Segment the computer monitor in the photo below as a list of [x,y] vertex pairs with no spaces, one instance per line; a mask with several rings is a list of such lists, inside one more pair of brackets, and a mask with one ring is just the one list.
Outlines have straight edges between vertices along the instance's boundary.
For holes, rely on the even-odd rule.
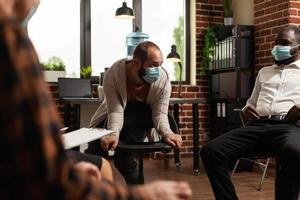
[[91,81],[90,79],[72,78],[58,78],[58,89],[59,97],[60,99],[69,98],[92,98],[92,88]]

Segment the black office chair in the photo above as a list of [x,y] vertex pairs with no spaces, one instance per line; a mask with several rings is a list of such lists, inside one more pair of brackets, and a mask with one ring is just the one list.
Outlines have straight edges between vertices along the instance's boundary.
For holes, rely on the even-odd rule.
[[[157,142],[134,142],[134,139],[127,137],[132,129],[139,129],[144,130],[153,128],[152,116],[152,112],[151,108],[147,105],[143,103],[138,103],[134,104],[128,104],[124,112],[124,123],[123,128],[120,134],[120,140],[117,148],[128,151],[138,154],[139,160],[139,173],[138,180],[140,184],[144,183],[143,159],[145,153],[160,152],[164,152],[166,153],[171,151],[172,147],[161,141]],[[179,134],[177,123],[170,112],[168,115],[169,122],[171,129],[175,133]],[[175,163],[178,168],[180,166],[179,153],[179,149],[174,149]]]
[[[272,153],[268,152],[263,152],[258,150],[258,152],[252,157],[242,157],[236,161],[236,162],[231,175],[233,176],[241,160],[245,160],[251,162],[252,162],[261,168],[262,172],[263,172],[258,186],[257,189],[259,192],[262,188],[262,186],[265,178],[267,174],[267,171],[271,158],[276,158],[277,156]],[[242,109],[236,108],[235,107],[234,111],[239,113],[239,115],[241,122],[242,127],[246,126],[245,125],[244,119],[243,116]],[[278,165],[275,167],[278,168]],[[262,161],[263,159],[263,163]]]

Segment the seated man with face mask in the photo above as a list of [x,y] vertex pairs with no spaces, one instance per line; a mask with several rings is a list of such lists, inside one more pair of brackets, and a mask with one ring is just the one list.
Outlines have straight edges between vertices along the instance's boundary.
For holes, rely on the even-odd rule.
[[[89,144],[88,152],[98,154],[102,150],[107,151],[111,149],[116,149],[114,156],[115,164],[125,179],[127,183],[134,184],[138,182],[138,174],[137,165],[131,153],[118,151],[117,147],[118,141],[124,138],[120,133],[123,127],[124,119],[124,111],[126,107],[135,103],[144,103],[150,106],[152,110],[152,119],[155,129],[163,138],[166,143],[172,146],[181,147],[182,140],[180,135],[175,134],[171,131],[168,119],[168,114],[169,100],[171,93],[171,84],[167,73],[162,66],[163,58],[162,54],[158,46],[152,42],[148,41],[139,44],[134,51],[132,60],[122,59],[114,63],[112,67],[106,72],[103,85],[105,97],[104,101],[99,107],[91,120],[90,127],[97,127],[102,126],[105,121],[107,122],[107,128],[115,133],[103,137],[100,141],[93,142]],[[145,139],[145,135],[132,135],[125,138],[131,137],[131,142],[141,142]]]
[[278,157],[280,167],[276,178],[275,197],[276,200],[298,200],[300,185],[300,130],[299,126],[300,114],[300,56],[299,52],[300,36],[300,30],[296,27],[288,26],[282,28],[277,37],[274,48],[271,52],[275,60],[275,64],[271,66],[262,68],[258,73],[252,94],[243,110],[245,118],[248,122],[245,127],[233,130],[211,141],[202,148],[201,156],[212,186],[216,199],[229,200],[234,200],[238,199],[232,183],[227,163],[228,160],[238,159],[241,157],[255,155],[256,151],[270,152]]

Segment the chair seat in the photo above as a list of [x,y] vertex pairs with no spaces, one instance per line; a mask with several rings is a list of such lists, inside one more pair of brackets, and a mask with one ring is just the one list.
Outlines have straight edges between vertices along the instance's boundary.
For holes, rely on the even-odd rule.
[[167,152],[172,150],[172,147],[168,145],[165,143],[158,142],[156,143],[149,142],[135,143],[127,143],[119,141],[118,148],[122,149],[126,149],[132,152],[139,153],[146,153],[158,151],[162,151]]

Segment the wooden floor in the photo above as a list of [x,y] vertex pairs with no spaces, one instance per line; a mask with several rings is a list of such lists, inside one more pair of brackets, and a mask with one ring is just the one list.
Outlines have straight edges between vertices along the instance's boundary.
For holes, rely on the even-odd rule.
[[[200,175],[194,175],[192,168],[192,158],[185,158],[181,160],[182,165],[178,171],[173,163],[173,160],[169,160],[169,166],[166,166],[164,160],[145,160],[144,163],[145,178],[145,182],[149,182],[157,179],[176,180],[183,180],[188,181],[191,185],[193,193],[193,200],[215,200],[206,174],[201,164]],[[253,172],[238,172],[233,177],[233,181],[235,185],[238,196],[240,200],[274,200],[274,177],[267,177],[264,182],[263,187],[261,191],[257,191],[256,187],[257,187],[260,180],[261,174]],[[115,181],[120,183],[124,183],[123,178],[119,174],[116,169],[113,168]]]

